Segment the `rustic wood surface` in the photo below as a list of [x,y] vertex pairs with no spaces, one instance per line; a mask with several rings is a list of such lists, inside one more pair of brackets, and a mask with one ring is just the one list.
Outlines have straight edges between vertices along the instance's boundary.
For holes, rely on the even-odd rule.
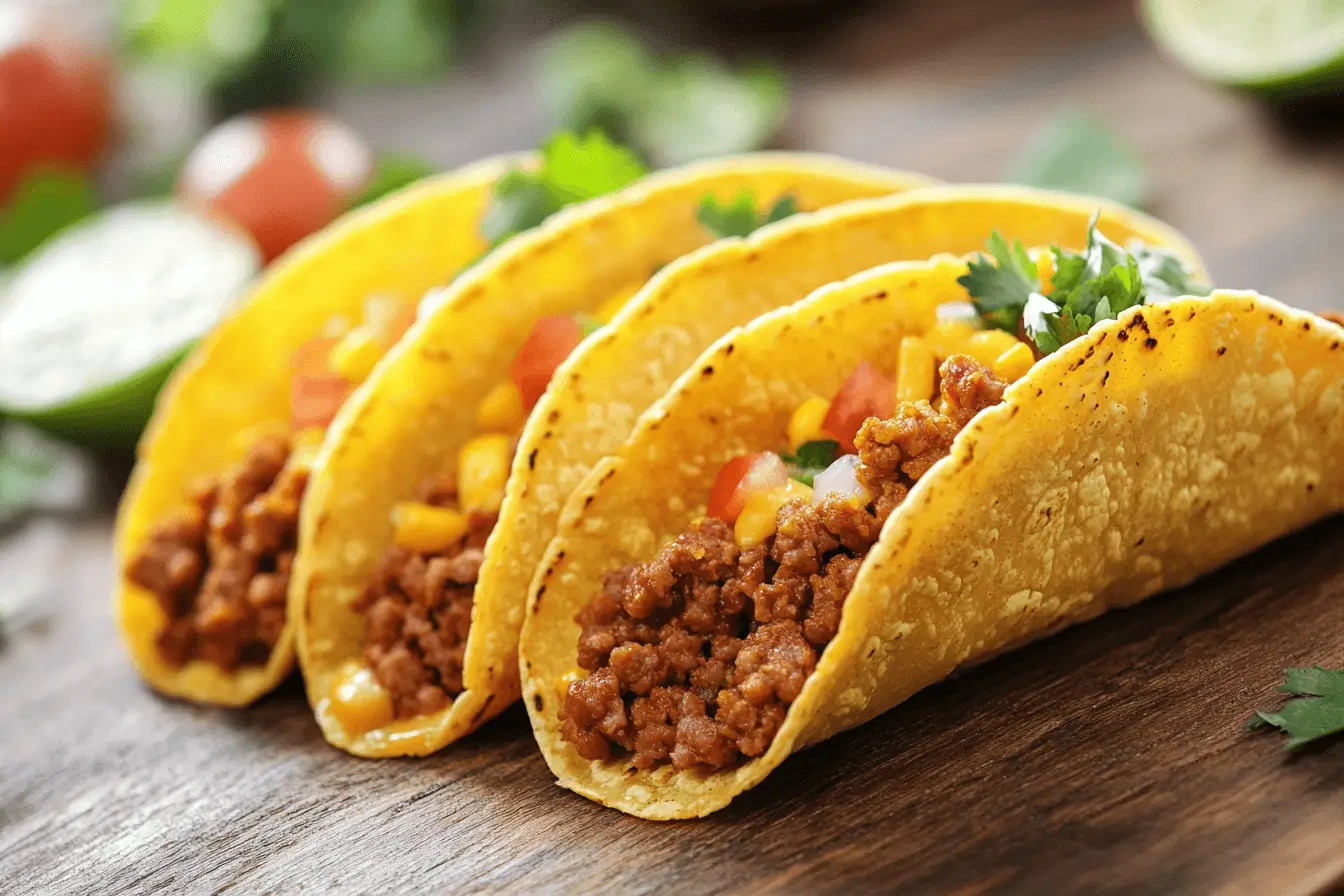
[[[1286,664],[1344,664],[1344,519],[1333,519],[1272,545],[1189,588],[1075,629],[924,692],[877,721],[797,756],[727,810],[700,823],[654,824],[627,818],[555,788],[517,708],[475,737],[430,759],[375,762],[352,759],[324,745],[295,681],[247,712],[212,711],[164,702],[143,689],[123,657],[110,620],[110,495],[92,512],[13,525],[0,543],[0,588],[35,590],[34,616],[0,646],[0,893],[415,892],[492,890],[877,891],[960,893],[1322,893],[1344,885],[1344,743],[1286,758],[1280,737],[1242,730],[1251,710],[1275,705],[1274,688]],[[1034,1],[876,5],[835,26],[770,37],[796,46],[800,81],[791,143],[962,180],[992,180],[1032,127],[1066,104],[1095,108],[1150,159],[1158,212],[1186,231],[1204,252],[1220,285],[1252,287],[1303,307],[1338,306],[1344,267],[1344,135],[1337,110],[1278,114],[1196,83],[1149,48],[1125,2]],[[340,95],[333,105],[387,145],[419,148],[446,163],[529,144],[542,132],[522,58],[512,58],[443,89]]]

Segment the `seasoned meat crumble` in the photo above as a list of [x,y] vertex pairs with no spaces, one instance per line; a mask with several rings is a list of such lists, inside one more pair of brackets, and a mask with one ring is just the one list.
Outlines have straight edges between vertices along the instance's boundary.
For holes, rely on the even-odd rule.
[[640,769],[670,762],[675,769],[719,769],[766,751],[823,652],[838,630],[845,601],[883,524],[920,478],[949,451],[955,436],[978,412],[1001,401],[1006,384],[969,356],[949,357],[939,370],[941,400],[937,410],[926,401],[900,403],[890,419],[869,418],[857,433],[858,476],[873,498],[867,507],[833,495],[817,503],[794,500],[779,509],[775,534],[756,547],[740,549],[727,522],[705,518],[662,548],[653,559],[615,571],[606,578],[602,592],[579,612],[578,664],[590,674],[569,684],[560,712],[564,735],[587,760],[627,757]]

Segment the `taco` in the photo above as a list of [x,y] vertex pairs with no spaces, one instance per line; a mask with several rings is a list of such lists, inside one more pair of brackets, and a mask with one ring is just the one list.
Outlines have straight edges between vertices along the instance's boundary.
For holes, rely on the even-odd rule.
[[[299,651],[314,711],[329,741],[360,755],[427,753],[473,729],[515,701],[520,693],[516,652],[527,588],[566,497],[594,463],[622,443],[638,416],[715,337],[820,285],[884,260],[927,257],[940,247],[971,250],[993,220],[1006,220],[1034,239],[1082,242],[1095,202],[1013,188],[948,190],[937,188],[846,204],[790,218],[744,240],[727,240],[670,263],[643,285],[653,268],[704,239],[697,231],[670,242],[663,230],[690,226],[699,198],[716,183],[735,190],[759,163],[726,162],[655,176],[602,204],[572,209],[537,232],[515,241],[447,290],[442,310],[416,327],[340,420],[318,463],[306,506],[290,614],[299,626]],[[752,185],[759,202],[706,207],[719,230],[745,232],[782,193],[796,195],[804,209],[818,205],[786,180],[768,181],[758,173]],[[555,369],[581,335],[567,315],[638,288],[637,295]],[[1150,219],[1108,206],[1104,218],[1121,233],[1184,247],[1180,237]],[[481,515],[462,514],[483,478],[492,490]],[[542,365],[528,360],[549,340],[562,346]],[[617,268],[598,278],[594,258]]]
[[993,262],[941,256],[924,263],[882,265],[753,322],[716,342],[641,421],[619,453],[600,462],[573,495],[531,592],[520,648],[526,707],[541,749],[561,785],[621,811],[654,820],[706,816],[758,783],[793,752],[868,720],[955,671],[1102,613],[1181,585],[1283,534],[1344,508],[1344,328],[1249,292],[1203,292],[1178,254],[1136,246],[1123,250],[1094,230],[1086,252],[1029,253],[995,238]]

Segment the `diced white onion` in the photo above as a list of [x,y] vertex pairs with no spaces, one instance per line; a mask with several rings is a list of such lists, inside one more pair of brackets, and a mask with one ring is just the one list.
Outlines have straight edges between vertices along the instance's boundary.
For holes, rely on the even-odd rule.
[[937,306],[936,312],[938,322],[961,321],[979,326],[979,318],[975,308],[970,302],[948,302]]
[[857,477],[858,455],[846,454],[838,458],[824,471],[814,477],[813,504],[817,505],[828,496],[835,495],[845,498],[856,498],[867,504],[871,499],[869,492]]

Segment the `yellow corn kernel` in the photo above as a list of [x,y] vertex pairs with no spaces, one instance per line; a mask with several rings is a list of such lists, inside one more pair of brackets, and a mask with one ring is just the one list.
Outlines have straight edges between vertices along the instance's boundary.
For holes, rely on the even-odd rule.
[[1025,343],[1019,342],[996,359],[991,368],[995,375],[1009,382],[1014,382],[1026,374],[1035,363],[1035,358],[1031,349]]
[[346,334],[332,347],[329,359],[330,368],[352,382],[357,383],[365,380],[383,355],[386,346],[366,327],[357,327]]
[[830,406],[830,402],[817,396],[810,396],[793,412],[788,427],[788,437],[791,450],[797,451],[800,446],[808,442],[823,439],[822,425]]
[[356,661],[350,661],[338,672],[332,687],[328,706],[331,714],[349,734],[361,734],[387,725],[394,720],[394,710],[390,695],[378,682],[371,669]]
[[478,405],[476,422],[479,429],[494,432],[511,432],[519,428],[525,420],[525,413],[521,392],[511,380],[507,380],[494,387]]
[[924,340],[918,337],[906,336],[901,339],[898,356],[899,364],[895,394],[898,402],[929,400],[933,394],[935,362],[933,353]]
[[291,446],[290,465],[310,469],[323,442],[326,431],[323,427],[311,426],[298,431],[291,438]]
[[458,494],[460,505],[464,512],[496,513],[501,507],[510,467],[510,437],[502,434],[488,434],[474,437],[463,446],[459,453],[458,480]]
[[923,335],[924,342],[933,352],[939,363],[950,355],[965,351],[967,342],[972,336],[980,331],[966,320],[944,320],[938,322]]
[[1048,296],[1053,290],[1051,282],[1055,271],[1053,254],[1047,250],[1034,250],[1029,253],[1032,259],[1037,265],[1039,282],[1042,284],[1041,293]]
[[611,294],[593,313],[593,317],[604,324],[609,323],[625,305],[644,285],[646,281],[636,280],[625,285]]
[[436,507],[418,502],[400,502],[393,506],[392,517],[395,544],[405,549],[423,553],[442,551],[452,546],[466,534],[468,529],[468,519],[463,513],[449,508]]
[[585,670],[576,667],[570,671],[559,676],[556,681],[556,688],[562,702],[568,692],[570,685],[577,681],[584,679],[589,674]]
[[748,497],[734,527],[735,541],[743,548],[749,548],[761,544],[776,531],[778,511],[788,501],[796,499],[811,500],[813,489],[791,478],[784,485],[765,491],[755,493]]
[[977,332],[968,339],[964,351],[985,366],[992,366],[997,359],[1015,345],[1020,344],[1016,337],[1004,330],[990,329]]

